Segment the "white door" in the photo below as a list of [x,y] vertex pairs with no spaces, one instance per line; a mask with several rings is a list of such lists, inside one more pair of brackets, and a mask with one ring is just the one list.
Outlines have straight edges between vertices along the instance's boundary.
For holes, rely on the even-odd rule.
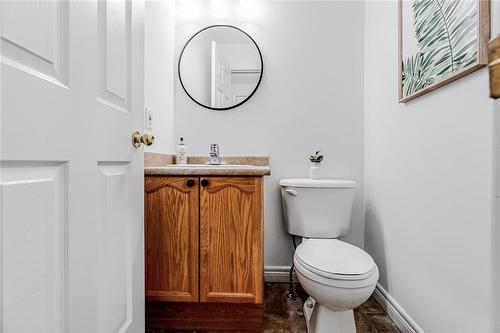
[[212,41],[211,46],[211,106],[214,108],[224,108],[232,105],[231,78],[231,66],[224,56],[219,52],[216,41]]
[[69,332],[95,333],[100,332],[124,332],[135,333],[144,331],[143,260],[143,150],[132,148],[131,137],[133,130],[142,128],[143,110],[144,6],[143,1],[2,1],[0,5],[1,33],[1,62],[0,245],[0,332],[48,333]]

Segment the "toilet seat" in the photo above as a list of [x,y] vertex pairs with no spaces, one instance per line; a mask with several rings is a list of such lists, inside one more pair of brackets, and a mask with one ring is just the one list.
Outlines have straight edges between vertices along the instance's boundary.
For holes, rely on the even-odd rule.
[[330,286],[342,288],[359,288],[374,284],[378,278],[378,270],[376,265],[371,256],[361,249],[342,241],[335,239],[305,239],[297,248],[295,252],[294,259],[295,268],[299,274],[315,282]]

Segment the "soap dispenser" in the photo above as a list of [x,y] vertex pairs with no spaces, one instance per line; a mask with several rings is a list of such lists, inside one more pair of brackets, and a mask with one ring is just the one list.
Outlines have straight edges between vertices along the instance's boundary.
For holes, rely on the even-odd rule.
[[187,151],[188,147],[187,146],[184,142],[184,139],[181,137],[179,142],[176,147],[176,164],[187,164]]

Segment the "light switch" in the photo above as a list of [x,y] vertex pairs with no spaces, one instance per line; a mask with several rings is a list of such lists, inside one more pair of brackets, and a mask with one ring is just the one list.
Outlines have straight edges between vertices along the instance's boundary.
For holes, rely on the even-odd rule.
[[145,109],[145,128],[151,130],[153,129],[153,115],[152,110],[147,107]]

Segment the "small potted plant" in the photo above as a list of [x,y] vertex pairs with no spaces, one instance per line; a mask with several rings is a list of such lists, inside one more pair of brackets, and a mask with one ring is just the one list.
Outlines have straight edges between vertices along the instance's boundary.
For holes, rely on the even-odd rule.
[[310,177],[312,179],[319,179],[320,177],[320,164],[322,160],[323,162],[324,157],[322,153],[321,155],[321,150],[319,150],[314,153],[314,155],[310,155],[310,160],[312,164],[309,171]]

